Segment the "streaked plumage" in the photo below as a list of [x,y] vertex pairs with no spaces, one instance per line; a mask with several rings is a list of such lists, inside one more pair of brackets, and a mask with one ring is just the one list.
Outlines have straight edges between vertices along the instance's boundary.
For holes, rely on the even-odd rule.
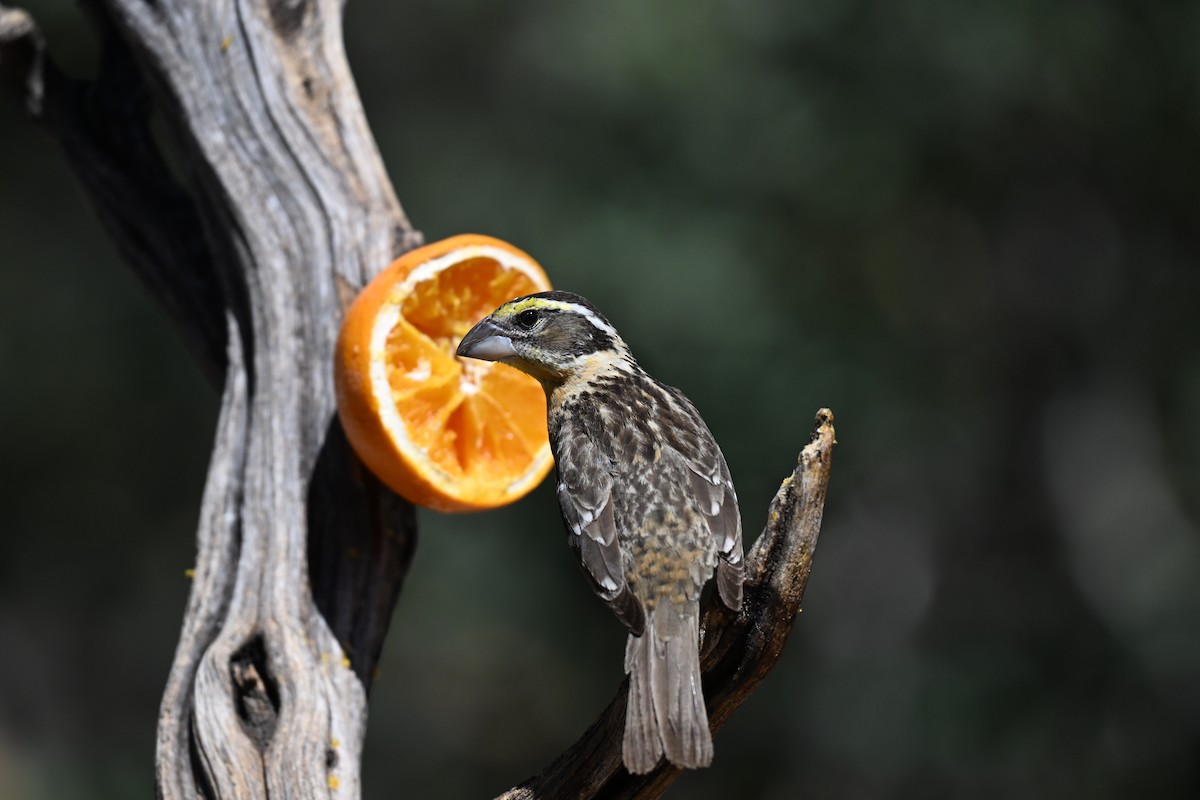
[[631,681],[623,753],[626,768],[637,774],[652,770],[662,755],[681,767],[701,767],[711,763],[712,745],[701,688],[698,655],[699,595],[715,568],[721,599],[734,610],[741,606],[743,545],[736,497],[724,456],[694,406],[680,391],[655,380],[640,367],[615,329],[586,299],[572,293],[556,291],[527,296],[504,305],[464,336],[458,354],[507,363],[538,378],[547,393],[549,434],[557,469],[557,493],[569,539],[597,592],[630,631],[624,664]]

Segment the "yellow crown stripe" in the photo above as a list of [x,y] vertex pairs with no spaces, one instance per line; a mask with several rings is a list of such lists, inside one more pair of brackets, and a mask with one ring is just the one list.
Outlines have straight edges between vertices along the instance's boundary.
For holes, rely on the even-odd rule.
[[602,320],[592,311],[586,307],[575,303],[534,297],[529,297],[517,301],[513,301],[503,306],[495,312],[494,317],[507,319],[530,309],[543,309],[563,311],[574,313],[584,317],[595,327],[612,335],[616,335],[616,331]]

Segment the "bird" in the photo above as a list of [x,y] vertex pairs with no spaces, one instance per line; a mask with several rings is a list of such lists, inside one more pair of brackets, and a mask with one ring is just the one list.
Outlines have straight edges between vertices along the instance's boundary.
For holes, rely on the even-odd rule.
[[468,331],[456,350],[458,356],[507,364],[539,380],[546,394],[548,433],[556,467],[556,492],[568,539],[595,591],[628,630],[624,667],[630,678],[622,751],[623,763],[631,774],[653,771],[663,756],[681,768],[707,767],[713,759],[713,746],[702,689],[699,656],[699,602],[702,589],[715,572],[720,599],[735,612],[741,608],[744,573],[741,521],[734,487],[723,452],[692,402],[681,392],[646,373],[608,319],[584,297],[564,290],[526,295],[503,304]]

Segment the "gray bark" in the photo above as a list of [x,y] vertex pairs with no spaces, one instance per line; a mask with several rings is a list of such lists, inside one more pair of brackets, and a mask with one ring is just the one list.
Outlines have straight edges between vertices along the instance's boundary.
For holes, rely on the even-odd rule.
[[[26,13],[0,5],[0,72],[28,111],[59,142],[117,247],[172,316],[207,372],[224,387],[222,408],[200,517],[194,583],[161,709],[157,754],[158,789],[163,798],[357,797],[367,691],[416,535],[411,507],[383,489],[356,464],[334,419],[331,354],[344,303],[378,270],[419,240],[396,200],[369,131],[342,47],[340,2],[112,1],[88,5],[102,40],[102,64],[95,82],[68,80],[48,60],[38,31]],[[149,128],[152,103],[167,121],[183,175],[176,179]]]
[[[200,365],[224,394],[200,516],[194,581],[160,711],[156,763],[159,795],[164,798],[358,798],[367,691],[417,537],[412,507],[380,486],[354,459],[334,415],[331,356],[341,312],[359,288],[395,257],[421,241],[395,198],[370,132],[342,49],[341,4],[335,0],[84,0],[101,40],[100,72],[93,81],[69,80],[49,61],[41,35],[27,13],[0,4],[0,81],[58,143],[119,251],[171,316]],[[764,534],[747,555],[746,601],[738,614],[713,601],[704,609],[702,663],[710,720],[718,728],[775,664],[799,608],[819,530],[833,440],[832,415],[823,409],[812,440],[773,504]],[[626,686],[591,728],[544,772],[503,795],[507,798],[657,797],[678,774],[670,766],[633,778],[619,766]],[[152,109],[168,123],[172,159],[150,131]]]

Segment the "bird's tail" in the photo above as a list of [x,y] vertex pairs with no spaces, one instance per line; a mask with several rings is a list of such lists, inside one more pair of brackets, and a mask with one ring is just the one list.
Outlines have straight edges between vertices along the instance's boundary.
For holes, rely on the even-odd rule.
[[624,664],[630,680],[622,758],[629,773],[640,774],[651,771],[664,753],[672,763],[685,768],[706,767],[712,762],[713,748],[702,690],[698,649],[698,601],[680,605],[661,601],[647,617],[645,631],[641,637],[629,636]]

